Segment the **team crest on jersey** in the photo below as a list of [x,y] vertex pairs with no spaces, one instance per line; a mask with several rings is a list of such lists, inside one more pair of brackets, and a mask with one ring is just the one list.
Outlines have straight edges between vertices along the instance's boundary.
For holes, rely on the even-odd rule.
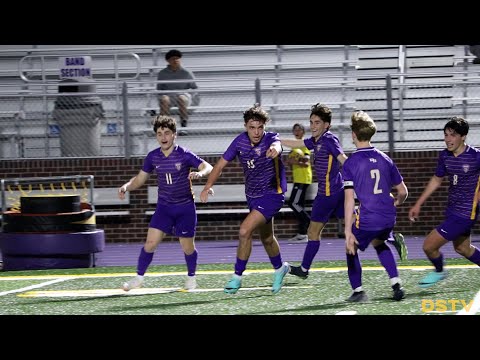
[[257,156],[260,156],[261,153],[261,149],[259,148],[255,148],[255,154],[256,152]]
[[464,172],[467,173],[469,170],[469,164],[463,164],[462,167]]
[[179,171],[181,169],[182,165],[181,163],[175,163],[175,168]]
[[321,144],[320,144],[316,146],[316,151],[319,152],[322,146]]

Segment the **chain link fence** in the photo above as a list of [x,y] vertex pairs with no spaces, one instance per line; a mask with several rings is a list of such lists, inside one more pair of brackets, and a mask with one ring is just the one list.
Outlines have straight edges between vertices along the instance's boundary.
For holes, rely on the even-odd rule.
[[[221,154],[234,137],[244,130],[242,112],[258,101],[269,111],[272,120],[268,125],[268,130],[279,132],[284,137],[291,137],[291,126],[298,121],[309,128],[310,106],[318,102],[328,105],[333,109],[332,129],[340,138],[346,151],[353,150],[350,137],[349,123],[351,112],[356,109],[366,110],[377,123],[378,132],[373,139],[374,144],[382,150],[389,150],[389,129],[392,128],[394,150],[418,150],[444,148],[442,127],[451,116],[464,116],[470,123],[469,144],[476,145],[480,129],[480,80],[465,80],[459,79],[419,81],[417,76],[400,83],[394,76],[388,84],[385,79],[376,86],[360,86],[352,79],[339,78],[335,84],[322,78],[312,78],[306,83],[300,79],[289,78],[289,83],[283,83],[274,78],[223,78],[218,81],[197,80],[202,105],[192,107],[188,125],[178,137],[177,143],[190,148],[200,154]],[[99,82],[77,86],[80,92],[69,92],[67,86],[76,86],[71,83],[38,83],[36,89],[23,92],[10,91],[3,85],[0,100],[0,158],[13,158],[141,156],[158,146],[151,124],[152,116],[159,113],[158,93],[153,81],[128,81],[124,82]],[[178,109],[172,107],[172,115],[178,119]]]

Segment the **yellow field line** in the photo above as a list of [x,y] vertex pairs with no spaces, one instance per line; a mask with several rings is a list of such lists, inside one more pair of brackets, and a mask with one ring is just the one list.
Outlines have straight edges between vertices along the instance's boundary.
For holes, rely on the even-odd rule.
[[[131,272],[127,273],[113,273],[91,274],[68,274],[46,275],[32,275],[0,276],[0,281],[23,280],[37,280],[83,278],[103,278],[136,276],[135,272]],[[147,277],[178,276],[186,276],[186,271],[182,271],[180,272],[151,272],[144,275]],[[325,267],[321,268],[311,268],[309,272],[330,272],[347,271],[347,267]],[[398,266],[398,269],[409,270],[431,270],[434,268],[430,265],[418,265],[416,266]],[[233,270],[198,270],[195,274],[232,274]],[[260,273],[273,273],[273,269],[253,269],[244,271],[244,275]],[[471,269],[478,268],[478,265],[449,265],[445,267],[448,269]],[[361,269],[368,271],[375,271],[386,270],[381,266],[366,266]]]

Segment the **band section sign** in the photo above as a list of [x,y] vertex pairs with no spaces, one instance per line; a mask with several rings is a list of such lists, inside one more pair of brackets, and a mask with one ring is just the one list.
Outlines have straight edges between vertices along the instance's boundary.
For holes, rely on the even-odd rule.
[[92,70],[92,61],[91,56],[77,56],[73,57],[59,57],[60,79],[75,79],[77,80],[82,79],[91,78]]

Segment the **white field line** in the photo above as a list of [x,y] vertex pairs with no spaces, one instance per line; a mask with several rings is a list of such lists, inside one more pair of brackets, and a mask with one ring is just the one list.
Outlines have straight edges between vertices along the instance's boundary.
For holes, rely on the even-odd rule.
[[473,315],[480,311],[480,290],[475,296],[472,304],[468,310],[465,308],[464,308],[457,313],[457,315]]
[[53,284],[73,279],[75,278],[73,277],[69,278],[56,279],[48,281],[42,283],[29,286],[17,289],[10,290],[2,292],[0,292],[0,296],[2,296],[14,293],[23,292],[38,288],[39,288]]
[[[127,273],[113,273],[91,274],[86,274],[64,275],[60,274],[56,275],[34,275],[22,276],[18,275],[14,276],[0,276],[0,281],[19,280],[24,280],[28,279],[37,280],[60,279],[89,278],[101,278],[124,277],[128,277],[137,275],[133,272]],[[146,277],[181,276],[185,276],[186,272],[182,271],[180,272],[153,272],[145,274]],[[200,270],[196,272],[197,275],[204,274],[210,275],[213,274],[229,275],[233,273],[233,269],[229,270]],[[330,268],[311,268],[309,272],[332,272],[347,271],[347,267],[334,267]],[[406,270],[421,271],[434,269],[429,264],[424,266],[398,266],[398,270]],[[273,273],[273,269],[253,269],[244,271],[244,275],[264,273]],[[451,265],[445,267],[448,269],[469,269],[478,268],[478,265]],[[361,268],[365,271],[385,271],[382,266],[368,266]]]
[[[142,288],[138,289],[133,289],[127,292],[121,289],[99,289],[77,290],[66,290],[44,291],[29,291],[17,296],[22,297],[34,298],[43,297],[105,297],[122,295],[120,296],[129,296],[153,294],[161,294],[177,292],[202,293],[205,292],[224,292],[223,288],[196,289],[192,290],[186,290],[179,288]],[[266,290],[271,291],[271,287],[251,287],[249,288],[240,288],[239,291],[245,291]],[[296,289],[313,288],[313,286],[283,286],[281,290],[292,289]]]
[[335,315],[357,315],[357,311],[351,310],[347,310],[345,311],[341,311],[336,313]]

